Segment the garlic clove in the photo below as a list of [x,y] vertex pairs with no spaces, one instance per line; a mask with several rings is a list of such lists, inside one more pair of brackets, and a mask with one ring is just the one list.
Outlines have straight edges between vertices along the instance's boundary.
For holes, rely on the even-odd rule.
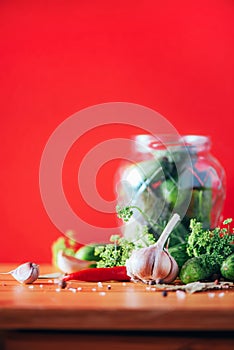
[[152,275],[151,279],[155,281],[160,280],[164,280],[165,278],[166,275],[167,277],[170,273],[172,268],[172,263],[169,256],[168,255],[165,251],[160,251],[162,252],[155,253],[155,261],[152,273]]
[[97,263],[93,261],[89,261],[78,259],[72,256],[68,255],[61,250],[60,250],[57,255],[57,265],[60,270],[64,273],[71,273],[76,272],[83,269],[89,268],[91,264],[95,264]]
[[31,274],[27,279],[22,282],[22,283],[27,284],[31,284],[38,279],[39,275],[39,266],[36,264],[32,263],[32,270]]
[[143,279],[146,280],[151,278],[152,272],[152,267],[154,264],[155,255],[154,248],[149,250],[147,246],[146,248],[143,248],[136,250],[133,251],[130,258],[126,261],[126,265],[127,273],[133,280]]
[[39,267],[37,264],[30,262],[26,262],[10,272],[11,274],[18,282],[26,284],[30,284],[37,280],[37,279],[39,275]]
[[164,283],[170,283],[174,281],[177,277],[179,273],[179,270],[178,265],[175,259],[171,256],[169,252],[167,252],[169,257],[171,261],[171,269],[170,273],[166,276],[167,277],[163,279]]

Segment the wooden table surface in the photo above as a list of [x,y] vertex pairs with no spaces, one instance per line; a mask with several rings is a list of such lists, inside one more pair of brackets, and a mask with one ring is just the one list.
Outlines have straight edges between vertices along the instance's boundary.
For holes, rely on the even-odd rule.
[[[154,286],[146,286],[145,284],[128,282],[124,283],[109,282],[101,283],[69,282],[66,289],[60,289],[54,280],[38,280],[31,285],[23,285],[16,281],[9,275],[0,275],[0,328],[2,332],[2,349],[15,349],[13,339],[18,339],[16,348],[20,349],[19,344],[29,340],[35,332],[46,332],[47,342],[52,341],[54,332],[60,332],[54,336],[56,340],[63,334],[70,332],[69,341],[75,337],[74,331],[79,333],[79,339],[92,339],[85,333],[90,332],[100,338],[101,334],[105,333],[105,340],[116,332],[120,333],[125,336],[136,337],[144,333],[144,339],[149,341],[150,337],[158,336],[158,345],[163,337],[177,339],[179,346],[181,346],[179,339],[188,339],[191,344],[191,339],[202,337],[202,345],[206,344],[205,340],[214,341],[213,349],[228,349],[234,348],[233,338],[234,324],[234,289],[181,294],[174,292],[168,292],[167,296],[163,296],[161,291],[155,291]],[[43,264],[40,268],[41,273],[54,272],[54,268]],[[17,266],[1,265],[0,272],[7,271]],[[197,342],[185,349],[204,349],[200,347],[195,347]],[[155,341],[152,341],[152,348],[157,349]],[[172,345],[167,349],[181,349]],[[137,350],[139,348],[140,340],[135,345]],[[223,347],[216,347],[220,340]],[[144,342],[144,349],[152,349],[147,347]],[[26,337],[23,332],[28,332]],[[52,344],[49,349],[54,349]],[[175,339],[172,344],[176,345]],[[128,341],[125,345],[132,343]],[[161,344],[160,349],[164,349]]]

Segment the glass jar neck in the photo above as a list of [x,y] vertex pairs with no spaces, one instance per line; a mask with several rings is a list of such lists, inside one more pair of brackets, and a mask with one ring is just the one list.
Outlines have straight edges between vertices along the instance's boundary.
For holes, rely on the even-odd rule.
[[192,154],[196,153],[206,153],[210,151],[211,145],[211,141],[209,136],[197,135],[186,135],[182,137],[182,141],[187,148],[188,152]]
[[172,151],[177,150],[181,150],[185,147],[190,154],[194,154],[203,153],[209,152],[211,145],[211,141],[209,136],[197,135],[186,135],[182,136],[176,135],[160,135],[156,136],[152,135],[138,135],[134,138],[136,143],[135,146],[137,151],[141,153],[153,153],[159,151],[163,151],[170,150]]

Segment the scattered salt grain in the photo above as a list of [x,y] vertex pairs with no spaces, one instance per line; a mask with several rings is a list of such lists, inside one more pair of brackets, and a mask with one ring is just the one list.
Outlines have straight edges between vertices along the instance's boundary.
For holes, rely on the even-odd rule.
[[74,293],[76,293],[77,289],[76,291],[76,288],[69,288],[70,291]]
[[177,290],[176,293],[177,298],[180,299],[185,299],[186,295],[187,294],[183,291]]
[[102,288],[103,286],[102,282],[98,282],[97,284],[99,288]]
[[30,289],[33,289],[34,287],[35,286],[31,285],[27,287]]
[[105,296],[107,294],[104,292],[99,292],[100,297],[101,296]]
[[41,288],[43,288],[43,285],[41,284],[38,286]]
[[82,291],[82,287],[78,287],[77,290],[78,291]]
[[210,298],[214,298],[215,297],[215,293],[208,293],[208,297]]
[[61,290],[61,288],[56,288],[55,290],[56,292],[60,292]]
[[122,286],[126,286],[126,283],[124,282],[123,281]]
[[48,282],[49,283],[53,283],[53,280],[49,279]]
[[95,292],[96,290],[96,288],[92,288],[92,291]]
[[152,288],[147,286],[145,289],[147,290],[145,291],[150,291],[151,289]]
[[223,291],[221,294],[220,292],[218,296],[220,297],[220,298],[224,296],[224,295]]

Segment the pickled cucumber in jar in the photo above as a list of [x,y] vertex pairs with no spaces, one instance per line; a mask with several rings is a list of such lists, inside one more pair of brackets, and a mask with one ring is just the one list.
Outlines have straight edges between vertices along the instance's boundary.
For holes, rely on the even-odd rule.
[[[222,212],[225,195],[225,173],[221,165],[210,153],[210,140],[207,136],[191,135],[181,137],[175,141],[171,142],[167,139],[165,143],[150,135],[139,135],[139,139],[136,143],[138,149],[136,150],[136,162],[122,169],[120,174],[121,180],[118,196],[121,205],[125,204],[139,207],[146,214],[143,218],[138,211],[134,212],[133,219],[140,225],[147,225],[150,231],[154,234],[156,238],[159,236],[173,212],[177,212],[182,218],[181,222],[172,233],[170,236],[170,246],[184,242],[189,232],[190,219],[195,218],[202,223],[204,228],[213,228],[217,226]],[[128,227],[123,229],[127,231]]]

